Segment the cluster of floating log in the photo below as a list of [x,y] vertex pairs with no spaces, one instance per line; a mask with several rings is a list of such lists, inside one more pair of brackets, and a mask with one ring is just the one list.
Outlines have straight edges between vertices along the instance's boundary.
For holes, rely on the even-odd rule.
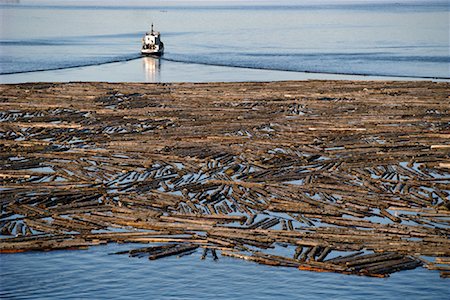
[[170,84],[45,83],[37,84],[0,85],[0,153],[1,253],[64,249],[80,249],[112,242],[146,244],[152,245],[118,253],[152,259],[196,253],[202,248],[201,258],[224,256],[275,266],[295,267],[304,270],[384,277],[394,272],[423,266],[441,272],[441,277],[449,277],[450,268],[450,129],[449,84],[424,82],[366,82],[308,81],[307,82]]

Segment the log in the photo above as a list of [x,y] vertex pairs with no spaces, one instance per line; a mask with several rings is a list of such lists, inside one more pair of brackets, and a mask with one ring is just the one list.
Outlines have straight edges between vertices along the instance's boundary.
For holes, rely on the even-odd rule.
[[174,247],[168,249],[159,253],[149,255],[148,259],[153,260],[154,260],[165,257],[181,254],[185,252],[191,251],[198,248],[198,246],[196,245],[192,245],[186,244],[188,245],[178,245]]
[[[3,131],[0,160],[1,232],[10,236],[3,239],[0,248],[6,251],[84,247],[106,242],[165,244],[176,245],[160,251],[146,247],[154,255],[189,255],[199,246],[213,254],[217,250],[262,264],[379,277],[420,265],[412,257],[429,256],[429,260],[450,255],[448,211],[448,136],[441,124],[450,121],[447,115],[449,83],[416,82],[389,82],[290,81],[258,83],[195,83],[147,84],[69,83],[1,85],[3,110],[0,114]],[[294,258],[273,254],[277,246],[296,247]],[[338,251],[352,251],[350,255],[329,259]],[[427,267],[446,269],[442,264],[428,262]],[[136,250],[135,255],[151,255],[143,250]]]

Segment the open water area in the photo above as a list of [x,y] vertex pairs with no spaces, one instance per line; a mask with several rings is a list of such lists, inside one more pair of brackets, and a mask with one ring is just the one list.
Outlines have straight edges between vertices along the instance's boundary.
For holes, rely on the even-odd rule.
[[343,275],[332,273],[320,273],[300,271],[293,268],[271,267],[220,256],[217,262],[208,257],[204,260],[200,260],[201,250],[190,256],[174,257],[151,261],[145,258],[130,258],[125,255],[107,255],[109,253],[136,248],[137,245],[110,244],[106,246],[94,247],[88,250],[74,251],[34,252],[18,254],[1,255],[1,266],[2,280],[0,297],[8,299],[132,299],[140,298],[155,299],[364,299],[447,299],[449,294],[448,280],[439,278],[439,272],[434,273],[422,268],[396,273],[385,279]]
[[[186,81],[229,81],[307,79],[450,79],[449,28],[449,1],[420,1],[392,3],[384,1],[341,2],[337,1],[243,2],[201,2],[91,1],[21,1],[17,3],[6,1],[1,4],[0,59],[0,82],[67,81],[118,81],[151,82]],[[164,57],[158,60],[141,57],[139,51],[142,37],[152,22],[161,31],[165,49]]]
[[[313,4],[305,1],[251,3],[169,2],[120,1],[111,3],[107,1],[21,1],[16,3],[5,1],[0,3],[1,15],[0,44],[0,83],[55,81],[168,82],[301,80],[305,79],[404,80],[450,80],[449,19],[449,1],[378,2],[374,3],[364,2],[342,4],[321,2]],[[430,271],[423,268],[395,273],[387,278],[373,278],[338,274],[301,271],[294,268],[272,267],[221,256],[215,262],[210,256],[201,261],[201,250],[180,258],[174,256],[153,261],[110,254],[148,245],[112,243],[83,250],[0,254],[0,299],[311,299],[450,299],[449,279],[439,278],[439,271]],[[141,38],[152,22],[161,31],[166,51],[161,59],[141,57],[139,53]]]

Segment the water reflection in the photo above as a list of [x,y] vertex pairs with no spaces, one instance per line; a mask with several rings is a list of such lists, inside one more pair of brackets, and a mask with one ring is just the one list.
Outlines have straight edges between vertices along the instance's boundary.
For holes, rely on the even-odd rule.
[[145,81],[148,82],[155,82],[159,81],[160,74],[160,61],[158,58],[148,57],[143,57],[143,62],[145,77]]

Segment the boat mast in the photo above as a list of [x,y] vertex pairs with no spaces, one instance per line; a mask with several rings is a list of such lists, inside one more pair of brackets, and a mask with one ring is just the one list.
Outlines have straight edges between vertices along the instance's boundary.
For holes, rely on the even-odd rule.
[[151,32],[153,35],[154,30],[153,29],[153,22],[151,25]]

